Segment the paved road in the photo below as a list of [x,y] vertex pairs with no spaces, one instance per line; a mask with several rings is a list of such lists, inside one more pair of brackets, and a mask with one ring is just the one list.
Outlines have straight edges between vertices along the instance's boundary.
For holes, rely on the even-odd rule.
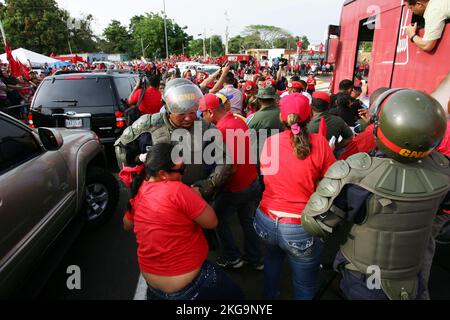
[[[86,300],[129,300],[143,297],[143,290],[138,290],[139,274],[136,257],[136,245],[134,235],[123,232],[121,217],[126,205],[128,191],[122,187],[119,206],[114,218],[98,230],[82,233],[77,239],[64,258],[38,297],[39,299]],[[450,299],[450,246],[438,246],[438,247],[430,281],[432,299]],[[321,291],[318,298],[323,300],[340,299],[338,284],[339,276],[327,267],[332,261],[339,242],[339,237],[326,245],[322,261],[324,268],[320,273]],[[261,299],[263,273],[255,271],[246,266],[242,269],[228,272],[232,278],[241,285],[248,299]],[[66,270],[69,265],[77,265],[81,268],[82,282],[81,290],[68,290],[66,286],[67,275]],[[282,276],[281,299],[290,299],[292,295],[290,271],[286,264]],[[242,243],[242,234],[238,226],[238,222],[236,219],[233,226],[238,242]],[[217,252],[212,249],[210,257],[213,261],[217,255]]]

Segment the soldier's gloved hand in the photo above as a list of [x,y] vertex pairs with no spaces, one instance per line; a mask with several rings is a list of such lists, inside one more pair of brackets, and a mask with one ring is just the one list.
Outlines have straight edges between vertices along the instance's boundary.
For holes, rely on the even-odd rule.
[[147,156],[146,152],[145,154],[143,154],[139,155],[139,160],[143,163],[145,163]]
[[136,156],[134,160],[135,164],[137,165],[141,165],[145,163],[146,158],[147,154],[141,154],[137,156]]

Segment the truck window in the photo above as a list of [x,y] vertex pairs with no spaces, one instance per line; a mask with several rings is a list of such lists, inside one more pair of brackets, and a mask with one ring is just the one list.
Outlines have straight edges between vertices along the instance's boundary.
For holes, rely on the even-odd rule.
[[376,19],[376,16],[373,16],[366,19],[360,21],[359,28],[357,47],[355,62],[354,75],[353,80],[356,86],[360,86],[363,80],[366,81],[368,80],[370,71],[370,66],[372,59],[372,55],[374,35]]
[[114,80],[117,90],[119,97],[119,99],[127,100],[132,91],[132,87],[130,82],[128,78],[123,78],[116,77]]
[[50,107],[60,107],[61,104],[74,103],[78,107],[82,107],[86,106],[90,107],[107,106],[111,106],[115,105],[115,101],[110,79],[108,78],[86,78],[72,79],[69,75],[68,79],[49,79],[44,81],[36,94],[34,106],[39,106],[41,105],[46,108]]

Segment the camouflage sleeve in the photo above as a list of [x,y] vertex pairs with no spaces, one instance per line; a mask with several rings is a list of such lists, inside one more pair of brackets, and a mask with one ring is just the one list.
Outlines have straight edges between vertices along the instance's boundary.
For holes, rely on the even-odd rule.
[[151,125],[151,115],[144,115],[134,122],[132,126],[126,128],[120,138],[114,143],[116,156],[118,162],[119,168],[123,168],[123,164],[127,165],[127,146],[134,141],[139,138],[140,135],[145,132],[149,132]]
[[[233,173],[233,167],[231,163],[230,154],[226,150],[224,146],[223,141],[214,141],[214,148],[217,155],[223,155],[220,157],[221,161],[216,163],[214,171],[209,175],[207,179],[196,182],[195,185],[199,187],[202,195],[206,200],[211,200],[216,192],[220,190],[231,177]],[[214,129],[213,124],[206,129]]]

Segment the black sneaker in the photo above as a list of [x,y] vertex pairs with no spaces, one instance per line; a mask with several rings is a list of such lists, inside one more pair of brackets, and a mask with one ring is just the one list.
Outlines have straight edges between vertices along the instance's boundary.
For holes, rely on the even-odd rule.
[[230,267],[234,269],[237,269],[243,267],[244,263],[244,261],[243,260],[239,258],[233,261],[230,261],[225,259],[221,257],[219,257],[216,261],[217,265],[224,268]]

